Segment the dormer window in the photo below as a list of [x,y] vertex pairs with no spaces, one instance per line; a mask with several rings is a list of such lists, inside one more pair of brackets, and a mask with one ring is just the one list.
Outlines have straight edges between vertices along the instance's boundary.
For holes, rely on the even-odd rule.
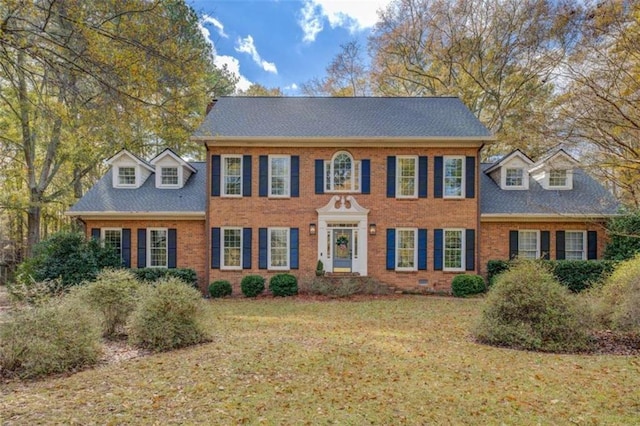
[[567,170],[563,169],[558,170],[550,170],[549,175],[549,184],[548,182],[550,188],[557,187],[561,187],[563,188],[567,186]]
[[178,167],[160,167],[161,183],[162,186],[177,186],[179,181],[178,178]]
[[135,167],[124,167],[120,166],[122,167],[118,167],[118,185],[123,187],[132,186],[136,186],[136,176]]
[[505,173],[505,186],[513,188],[520,188],[524,186],[524,170],[521,168],[506,168]]
[[150,161],[150,164],[155,167],[155,185],[157,188],[178,189],[182,188],[189,178],[191,174],[195,173],[195,169],[176,154],[169,149],[166,149]]

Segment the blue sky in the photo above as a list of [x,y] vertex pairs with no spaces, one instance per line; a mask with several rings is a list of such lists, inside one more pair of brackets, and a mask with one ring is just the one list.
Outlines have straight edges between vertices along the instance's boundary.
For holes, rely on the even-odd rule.
[[377,18],[377,10],[385,7],[392,0],[190,0],[189,3],[201,17],[201,30],[212,42],[216,55],[216,65],[224,64],[240,77],[239,88],[245,89],[253,82],[270,88],[279,86],[286,95],[299,95],[299,85],[315,77],[323,77],[326,66],[340,50],[340,45],[356,39],[366,48],[366,40]]

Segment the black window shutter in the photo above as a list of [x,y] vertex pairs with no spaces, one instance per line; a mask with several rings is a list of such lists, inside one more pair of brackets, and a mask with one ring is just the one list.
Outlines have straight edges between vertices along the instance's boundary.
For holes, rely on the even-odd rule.
[[243,181],[242,185],[243,187],[242,191],[242,195],[246,197],[251,197],[251,188],[252,166],[251,155],[243,155]]
[[556,231],[556,258],[557,260],[561,260],[565,259],[565,231]]
[[168,231],[168,268],[177,268],[177,230],[174,228],[170,228]]
[[221,228],[215,227],[211,229],[211,269],[220,269],[221,263]]
[[541,231],[540,234],[540,249],[541,253],[540,254],[540,258],[544,260],[549,260],[550,258],[550,231]]
[[475,271],[475,229],[467,229],[465,232],[465,249],[466,253],[465,258],[465,271]]
[[597,259],[597,231],[588,231],[587,234],[587,259],[589,260],[593,260]]
[[426,198],[428,194],[428,157],[424,156],[420,156],[418,163],[418,194],[420,198]]
[[434,270],[443,270],[443,229],[434,229]]
[[268,237],[267,228],[259,228],[259,269],[267,269],[267,263]]
[[396,194],[396,156],[387,156],[387,198],[395,198]]
[[92,228],[91,231],[91,238],[95,240],[99,240],[100,239],[101,229],[99,228]]
[[221,155],[212,155],[211,160],[211,196],[220,196],[221,182]]
[[465,183],[465,198],[475,198],[475,171],[476,157],[466,157]]
[[324,160],[320,159],[315,159],[315,194],[324,194]]
[[443,198],[443,156],[435,156],[434,159],[434,198]]
[[299,197],[299,164],[300,160],[299,156],[291,156],[291,197]]
[[268,197],[268,156],[262,154],[259,158],[259,197]]
[[387,243],[386,252],[386,269],[391,270],[395,270],[395,229],[390,227],[387,231],[387,238],[386,245]]
[[299,228],[290,228],[290,269],[299,269]]
[[252,236],[252,228],[243,228],[242,249],[242,265],[243,269],[251,269],[251,258]]
[[122,250],[121,254],[123,265],[124,267],[129,268],[131,267],[131,229],[125,228],[127,229],[122,229]]
[[418,229],[418,270],[427,270],[427,229]]
[[146,228],[140,228],[137,232],[138,243],[137,256],[137,264],[138,268],[146,268]]
[[519,242],[518,239],[518,235],[519,235],[517,230],[510,230],[509,233],[509,258],[510,260],[514,259],[518,257],[518,246]]
[[365,159],[361,161],[361,194],[370,194],[370,159]]

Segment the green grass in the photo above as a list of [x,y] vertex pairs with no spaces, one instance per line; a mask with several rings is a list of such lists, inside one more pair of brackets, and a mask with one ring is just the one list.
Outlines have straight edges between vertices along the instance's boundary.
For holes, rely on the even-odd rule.
[[640,420],[640,359],[636,357],[542,354],[482,346],[471,341],[469,330],[480,314],[481,299],[457,299],[415,296],[367,301],[302,302],[295,299],[219,300],[210,302],[207,323],[214,336],[212,343],[109,365],[71,375],[35,382],[8,382],[0,387],[0,424],[69,423],[248,424],[564,424],[637,424]]

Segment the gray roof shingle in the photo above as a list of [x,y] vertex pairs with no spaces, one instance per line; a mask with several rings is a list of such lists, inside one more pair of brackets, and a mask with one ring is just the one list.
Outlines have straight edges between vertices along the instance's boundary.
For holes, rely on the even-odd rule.
[[585,215],[599,216],[616,214],[619,208],[619,204],[608,190],[582,170],[576,168],[573,172],[573,190],[545,190],[538,182],[531,178],[529,180],[529,190],[502,190],[491,177],[484,173],[492,164],[482,164],[481,181],[481,195],[480,204],[481,214],[548,215]]
[[494,139],[487,129],[458,98],[450,97],[395,98],[378,97],[223,97],[218,99],[202,124],[193,135],[194,139],[228,137],[347,138],[351,137],[428,138],[477,138],[481,140]]
[[198,171],[190,176],[183,188],[177,189],[160,189],[155,187],[155,175],[151,174],[139,189],[131,189],[113,188],[112,183],[112,168],[74,205],[68,210],[68,214],[92,212],[99,213],[123,213],[127,212],[144,213],[165,212],[204,213],[206,198],[205,190],[206,180],[206,163],[202,162],[188,163]]

